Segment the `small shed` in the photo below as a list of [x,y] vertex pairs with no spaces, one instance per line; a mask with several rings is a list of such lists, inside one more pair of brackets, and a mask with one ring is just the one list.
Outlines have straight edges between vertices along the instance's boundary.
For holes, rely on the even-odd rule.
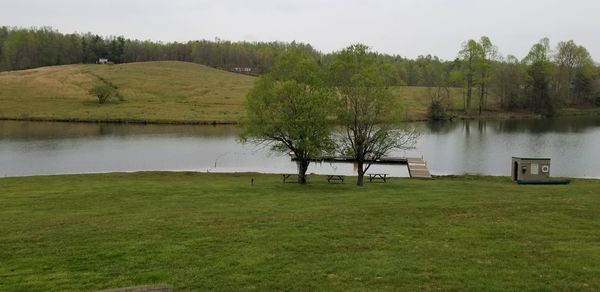
[[511,176],[514,181],[525,180],[545,180],[549,179],[550,175],[550,158],[530,158],[512,157],[512,162],[511,166],[512,172],[512,176]]

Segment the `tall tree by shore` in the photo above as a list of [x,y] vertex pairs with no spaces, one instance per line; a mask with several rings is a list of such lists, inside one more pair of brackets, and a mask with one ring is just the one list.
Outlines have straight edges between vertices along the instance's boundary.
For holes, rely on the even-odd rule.
[[364,175],[374,161],[388,154],[395,149],[405,149],[413,146],[416,142],[418,135],[414,129],[402,129],[397,123],[400,117],[400,106],[390,93],[383,78],[378,72],[375,55],[365,45],[356,44],[334,54],[333,60],[328,68],[331,84],[336,90],[338,94],[339,110],[337,116],[344,129],[344,133],[338,141],[343,154],[352,156],[357,166],[357,186],[364,186]]
[[465,110],[467,114],[471,113],[472,107],[472,90],[475,84],[475,80],[478,69],[477,70],[483,50],[479,43],[474,40],[470,40],[463,44],[461,51],[459,53],[459,57],[463,62],[463,75],[465,79],[467,92],[466,95],[466,105]]
[[263,75],[257,79],[253,88],[247,96],[246,107],[246,118],[242,121],[243,132],[242,139],[254,143],[271,145],[274,150],[284,152],[293,152],[298,168],[298,184],[306,184],[306,172],[311,160],[320,156],[325,152],[332,151],[334,146],[331,136],[331,122],[329,118],[332,112],[332,93],[324,84],[321,70],[315,61],[303,51],[299,49],[295,49],[278,56],[271,73]]
[[553,72],[554,74],[555,66],[550,61],[550,47],[548,38],[545,38],[533,46],[524,61],[528,66],[527,72],[528,76],[527,83],[527,92],[529,99],[528,103],[529,109],[535,112],[549,116],[553,115],[556,109],[554,96],[552,94],[550,85]]

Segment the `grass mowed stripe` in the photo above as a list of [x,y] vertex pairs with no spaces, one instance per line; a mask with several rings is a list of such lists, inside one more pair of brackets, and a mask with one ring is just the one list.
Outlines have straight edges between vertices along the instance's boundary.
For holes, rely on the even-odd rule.
[[434,289],[553,289],[557,290],[600,289],[600,219],[600,181],[578,179],[568,186],[519,186],[505,178],[485,177],[446,177],[428,181],[396,178],[385,184],[371,184],[361,189],[351,184],[331,185],[322,177],[313,177],[309,186],[280,183],[280,176],[249,174],[142,173],[126,174],[109,174],[8,178],[0,179],[0,290],[89,290],[167,283],[176,289],[263,290]]

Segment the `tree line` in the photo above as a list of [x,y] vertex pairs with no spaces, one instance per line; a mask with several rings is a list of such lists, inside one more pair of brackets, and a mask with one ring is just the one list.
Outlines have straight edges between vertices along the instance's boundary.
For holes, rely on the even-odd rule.
[[[600,70],[586,49],[572,41],[559,42],[553,51],[547,38],[533,45],[528,55],[521,60],[512,55],[502,56],[489,37],[483,37],[478,40],[465,41],[454,60],[446,61],[430,55],[426,55],[411,59],[395,55],[372,53],[377,73],[387,86],[425,86],[434,89],[429,91],[433,111],[432,118],[444,118],[444,112],[453,106],[450,102],[450,88],[463,88],[463,110],[469,114],[478,114],[490,108],[508,110],[527,110],[551,116],[560,106],[577,106],[600,105]],[[168,60],[192,62],[226,70],[244,72],[258,75],[271,72],[277,57],[290,49],[301,49],[322,68],[335,60],[336,53],[323,54],[308,44],[276,42],[233,42],[216,39],[168,43],[127,39],[121,36],[104,37],[94,34],[64,34],[50,28],[22,28],[0,27],[0,71],[27,69],[46,66],[97,62],[100,57],[115,63]]]
[[235,71],[234,68],[251,68],[251,73],[258,74],[269,72],[276,57],[283,52],[291,48],[300,48],[316,58],[321,54],[308,45],[300,43],[268,42],[233,42],[216,39],[212,41],[204,40],[184,42],[170,42],[166,43],[144,40],[127,39],[122,36],[116,36],[103,37],[92,33],[78,34],[63,34],[49,27],[37,28],[14,28],[5,26],[0,28],[0,71],[19,70],[47,66],[71,64],[85,64],[96,63],[100,58],[107,59],[114,63],[123,63],[167,60],[193,62],[217,68]]
[[[455,61],[455,65],[449,74],[438,73],[438,81],[444,86],[460,86],[466,89],[465,100],[465,111],[470,112],[476,109],[480,113],[488,107],[488,96],[493,95],[501,109],[510,110],[524,109],[546,115],[553,115],[558,108],[564,105],[576,106],[581,105],[600,105],[600,71],[585,47],[578,45],[574,41],[559,42],[554,51],[551,48],[549,39],[545,38],[532,46],[528,54],[521,60],[512,55],[504,57],[499,53],[497,48],[488,37],[483,37],[479,40],[469,40],[463,44],[459,56]],[[476,105],[472,105],[475,99]]]

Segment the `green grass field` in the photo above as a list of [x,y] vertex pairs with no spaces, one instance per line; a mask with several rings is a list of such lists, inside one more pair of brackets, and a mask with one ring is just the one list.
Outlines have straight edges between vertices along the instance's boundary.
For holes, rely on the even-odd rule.
[[600,290],[600,180],[578,180],[567,186],[520,186],[503,177],[446,177],[433,180],[394,179],[389,183],[368,184],[360,189],[351,182],[341,185],[328,185],[323,177],[312,177],[310,185],[283,184],[276,175],[237,174],[154,173],[116,174],[0,178],[0,291],[92,290],[152,284],[171,285],[178,290],[566,290]]
[[[243,102],[256,77],[222,71],[193,63],[166,61],[164,62],[146,62],[115,65],[66,65],[0,73],[0,118],[33,119],[83,120],[92,121],[115,121],[120,120],[158,122],[237,122],[243,113]],[[425,87],[395,87],[390,89],[405,107],[405,119],[426,119],[429,98]],[[118,86],[121,94],[125,97],[125,101],[100,105],[95,97],[87,93],[97,80],[99,76]],[[457,107],[462,107],[462,92],[458,89],[452,89],[452,98]]]
[[[426,120],[428,115],[428,108],[431,101],[431,95],[434,89],[433,88],[409,86],[396,86],[389,89],[402,105],[404,110],[404,119],[412,121],[415,120]],[[462,89],[458,88],[450,88],[450,100],[447,102],[449,107],[455,109],[463,109]],[[452,115],[452,110],[448,113]]]
[[[0,117],[61,119],[72,120],[123,120],[165,122],[185,122],[192,121],[209,122],[216,121],[220,122],[237,121],[243,109],[243,101],[247,92],[253,84],[254,77],[223,71],[192,63],[178,62],[144,62],[118,65],[72,65],[48,67],[29,70],[0,73]],[[118,86],[121,93],[126,99],[122,102],[117,101],[107,104],[98,104],[97,99],[87,92],[98,80],[99,76]]]

